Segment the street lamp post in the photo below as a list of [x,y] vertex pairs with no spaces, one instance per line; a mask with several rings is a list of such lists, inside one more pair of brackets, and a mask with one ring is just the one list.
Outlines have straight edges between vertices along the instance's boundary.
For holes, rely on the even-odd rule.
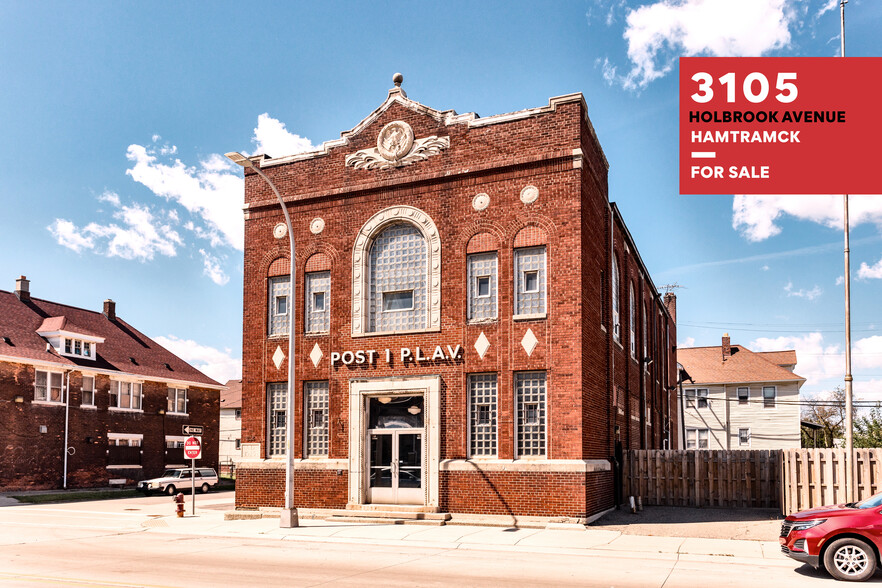
[[295,376],[294,360],[295,350],[295,332],[294,310],[296,297],[295,292],[295,246],[289,212],[278,190],[271,180],[248,158],[237,152],[231,152],[224,155],[238,165],[252,170],[268,184],[277,198],[283,212],[290,246],[289,256],[290,266],[289,273],[290,295],[289,307],[288,358],[288,375],[286,429],[286,443],[287,447],[286,462],[286,477],[284,507],[281,513],[280,522],[280,527],[285,528],[299,527],[298,510],[294,505],[293,495],[294,479],[294,458],[293,443],[295,430],[293,417],[295,402],[294,392]]

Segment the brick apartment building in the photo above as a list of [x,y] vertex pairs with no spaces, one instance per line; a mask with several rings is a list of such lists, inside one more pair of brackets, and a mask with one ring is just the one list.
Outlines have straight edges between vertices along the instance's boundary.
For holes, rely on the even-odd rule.
[[106,299],[101,313],[31,297],[29,281],[23,276],[17,279],[15,292],[0,291],[0,485],[0,490],[40,489],[106,486],[112,480],[133,481],[158,476],[166,466],[184,465],[182,425],[197,424],[205,426],[202,466],[217,467],[219,392],[223,387],[162,347],[116,315],[115,302]]
[[251,157],[279,189],[291,214],[296,249],[295,300],[290,297],[288,241],[281,209],[268,183],[246,168],[242,414],[242,458],[238,464],[236,505],[240,508],[282,507],[285,475],[288,319],[294,309],[296,345],[294,500],[298,507],[367,510],[381,505],[452,513],[585,518],[612,507],[615,500],[615,455],[626,449],[677,447],[674,297],[660,298],[616,206],[607,199],[607,164],[580,93],[552,98],[547,106],[485,118],[430,108],[407,98],[398,81],[384,102],[357,126],[315,152],[277,158]]

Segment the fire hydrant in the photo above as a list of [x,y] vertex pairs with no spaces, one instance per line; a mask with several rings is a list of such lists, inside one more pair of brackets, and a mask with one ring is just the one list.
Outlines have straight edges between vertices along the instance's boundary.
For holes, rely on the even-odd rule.
[[173,499],[176,505],[176,511],[177,517],[181,518],[184,517],[185,506],[184,501],[184,497],[183,493],[178,493]]

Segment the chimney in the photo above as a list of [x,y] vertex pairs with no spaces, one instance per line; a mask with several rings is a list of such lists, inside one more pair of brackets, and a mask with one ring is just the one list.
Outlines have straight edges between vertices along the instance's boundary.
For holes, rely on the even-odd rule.
[[112,299],[106,299],[103,304],[103,313],[107,318],[112,321],[116,320],[115,303]]
[[16,281],[15,293],[19,300],[23,302],[27,302],[30,301],[29,283],[25,275],[21,275]]
[[728,332],[722,336],[722,357],[724,361],[731,356],[731,351],[730,338]]
[[664,304],[674,323],[676,324],[677,299],[676,295],[672,292],[666,292],[663,299]]

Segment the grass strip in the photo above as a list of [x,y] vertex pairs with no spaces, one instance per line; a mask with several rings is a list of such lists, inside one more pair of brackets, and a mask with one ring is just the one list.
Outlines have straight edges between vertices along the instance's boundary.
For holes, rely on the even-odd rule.
[[59,502],[101,500],[133,497],[144,495],[136,490],[108,490],[104,491],[65,492],[41,494],[13,495],[11,497],[23,503],[40,504],[44,503]]

